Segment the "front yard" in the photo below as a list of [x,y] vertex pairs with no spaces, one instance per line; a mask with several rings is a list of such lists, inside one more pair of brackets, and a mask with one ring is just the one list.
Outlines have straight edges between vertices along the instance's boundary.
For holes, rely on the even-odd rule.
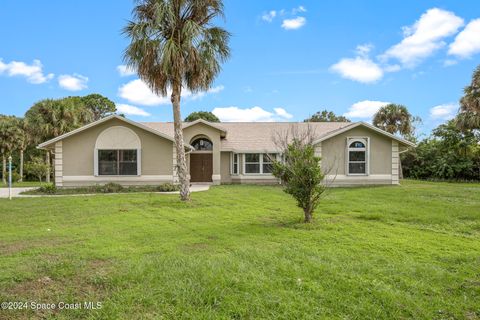
[[63,319],[152,319],[156,318],[215,319],[312,319],[327,318],[350,319],[480,319],[480,184],[455,184],[406,181],[401,187],[382,187],[331,190],[316,213],[316,221],[310,225],[301,224],[302,214],[292,199],[277,187],[233,186],[212,187],[208,192],[193,193],[191,203],[179,203],[177,195],[139,194],[105,195],[78,197],[0,199],[0,301],[20,301],[44,303],[99,301],[103,308],[95,310],[0,310],[0,319],[58,318]]

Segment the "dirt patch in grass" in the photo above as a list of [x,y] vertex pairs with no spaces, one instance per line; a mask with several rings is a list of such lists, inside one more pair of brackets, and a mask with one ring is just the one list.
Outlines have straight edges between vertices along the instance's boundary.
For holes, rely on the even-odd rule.
[[[11,296],[12,298],[45,299],[67,293],[71,296],[80,298],[87,295],[100,293],[105,290],[104,281],[99,281],[99,277],[105,280],[107,275],[112,271],[114,266],[113,262],[109,260],[96,259],[85,262],[85,267],[80,268],[73,277],[67,277],[59,279],[49,276],[48,271],[44,271],[45,275],[35,279],[31,279],[17,283],[5,290],[6,294]],[[57,261],[61,261],[58,256],[50,256],[42,258],[42,260]]]
[[357,219],[369,221],[379,221],[383,220],[383,218],[381,214],[377,213],[370,213],[366,214],[361,214],[356,216]]
[[200,251],[204,251],[209,249],[210,247],[211,246],[207,243],[199,242],[197,243],[185,244],[181,247],[184,252],[193,253]]
[[22,241],[22,242],[5,243],[1,243],[0,246],[0,255],[9,255],[14,254],[18,252],[20,252],[28,248],[29,248],[27,244],[26,243]]
[[[5,301],[23,301],[41,303],[56,303],[60,302],[75,303],[87,301],[97,301],[104,302],[107,292],[108,274],[113,270],[114,264],[111,260],[95,259],[84,262],[84,267],[80,268],[74,276],[62,278],[54,278],[47,275],[13,284],[12,286],[4,289],[1,295]],[[1,314],[0,319],[46,319],[52,317],[54,318],[60,314],[67,317],[70,310],[60,310],[57,308],[48,310],[10,310],[5,314],[5,318]],[[44,259],[59,261],[57,257],[49,257]]]
[[0,243],[0,255],[11,255],[22,252],[28,250],[42,248],[47,248],[56,247],[67,244],[75,242],[75,241],[65,239],[61,238],[44,238],[42,239],[17,241],[8,243]]

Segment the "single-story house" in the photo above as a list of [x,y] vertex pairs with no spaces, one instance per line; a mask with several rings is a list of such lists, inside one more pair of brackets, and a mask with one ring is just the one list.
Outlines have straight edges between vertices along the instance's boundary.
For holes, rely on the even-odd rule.
[[[281,122],[261,122],[213,123],[203,120],[182,123],[190,181],[194,183],[211,183],[215,184],[236,183],[280,183],[271,173],[271,158],[280,157],[280,150],[272,137],[293,128],[298,131],[309,130],[314,133],[316,153],[322,158],[321,165],[332,185],[370,185],[391,184],[395,185],[399,183],[399,154],[415,144],[363,122],[348,123],[344,122],[293,123]],[[54,156],[54,172],[56,186],[67,187],[101,184],[112,182],[128,185],[157,184],[178,181],[176,174],[176,157],[173,122],[136,122],[117,115],[112,115],[40,144],[38,148],[51,150]]]

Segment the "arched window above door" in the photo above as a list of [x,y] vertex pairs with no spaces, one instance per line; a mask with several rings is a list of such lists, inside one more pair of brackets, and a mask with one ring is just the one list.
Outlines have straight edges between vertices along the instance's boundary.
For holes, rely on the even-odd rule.
[[195,148],[196,151],[210,151],[213,149],[213,145],[211,141],[206,138],[202,138],[204,137],[196,139],[190,144]]

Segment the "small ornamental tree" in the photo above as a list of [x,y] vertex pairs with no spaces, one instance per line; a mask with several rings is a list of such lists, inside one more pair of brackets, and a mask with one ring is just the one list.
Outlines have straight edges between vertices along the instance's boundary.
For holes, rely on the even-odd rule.
[[40,158],[36,158],[38,157],[32,159],[32,161],[25,164],[25,170],[27,174],[37,177],[40,182],[42,182],[42,178],[47,176],[49,173],[49,165],[46,163]]
[[321,158],[315,155],[315,149],[312,141],[295,137],[283,148],[283,160],[279,161],[273,159],[273,175],[281,180],[284,186],[284,191],[294,197],[297,202],[298,207],[302,208],[304,212],[304,222],[308,223],[312,222],[314,211],[320,202],[322,194],[326,191],[327,186],[323,182],[325,176],[320,166],[320,162]]

